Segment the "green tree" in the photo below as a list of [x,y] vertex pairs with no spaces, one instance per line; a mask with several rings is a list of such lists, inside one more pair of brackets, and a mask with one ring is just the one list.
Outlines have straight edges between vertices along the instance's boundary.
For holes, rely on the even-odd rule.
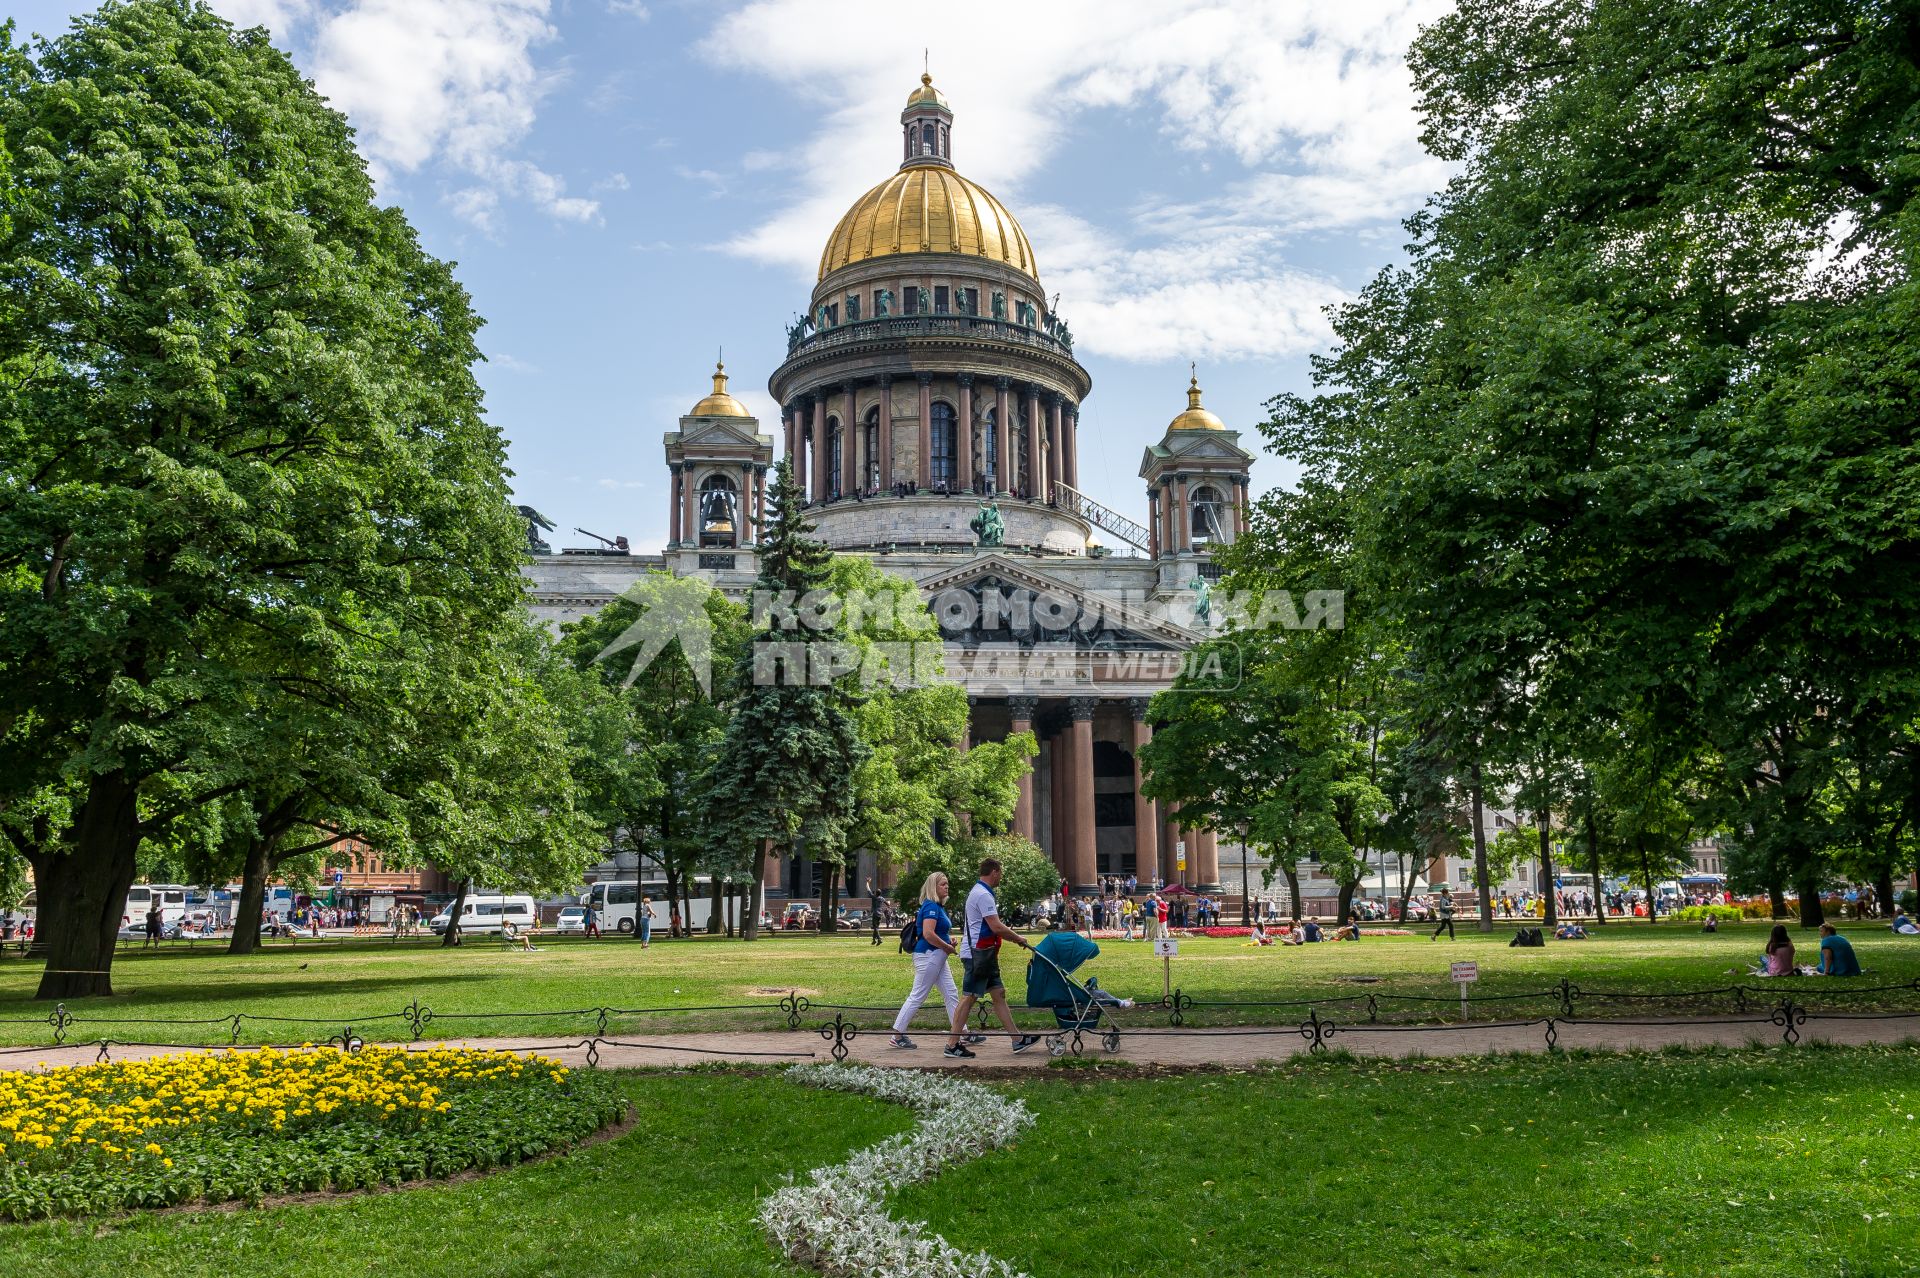
[[709,835],[716,848],[744,861],[751,894],[742,936],[756,939],[764,866],[770,853],[804,843],[808,855],[830,860],[842,854],[855,819],[855,777],[867,754],[851,711],[859,699],[838,661],[845,644],[838,625],[801,626],[794,611],[810,592],[826,589],[831,575],[831,552],[810,537],[787,459],[776,464],[770,499],[772,514],[761,552],[756,592],[760,603],[749,648],[739,666],[741,693],[702,788]]
[[[740,694],[740,669],[748,637],[747,611],[699,580],[649,573],[601,611],[565,628],[559,647],[566,667],[555,679],[565,687],[586,810],[592,814],[608,851],[629,852],[662,868],[671,898],[682,903],[682,917],[691,919],[690,884],[695,873],[709,870],[716,886],[733,863],[715,855],[706,838],[699,783],[725,733],[731,706]],[[718,928],[721,912],[715,911],[711,927]]]
[[115,932],[140,845],[189,808],[240,792],[258,737],[247,716],[271,692],[319,700],[352,695],[358,679],[349,636],[460,635],[519,608],[521,536],[508,508],[500,436],[483,420],[472,365],[478,321],[448,267],[423,253],[399,211],[379,208],[347,125],[259,31],[237,33],[202,4],[179,0],[113,2],[9,65],[0,87],[0,135],[18,168],[11,224],[0,238],[0,279],[10,312],[0,335],[0,367],[32,369],[31,377],[0,380],[0,591],[0,811],[52,810],[39,796],[57,787],[70,810],[63,828],[12,821],[35,875],[48,954],[42,998],[108,994]]
[[918,906],[919,891],[927,876],[937,871],[948,874],[950,890],[949,907],[955,913],[976,880],[980,863],[989,856],[1002,862],[1003,876],[995,894],[1003,911],[1035,905],[1057,892],[1060,881],[1059,871],[1038,845],[1017,835],[964,836],[951,843],[933,846],[914,856],[894,890],[895,901],[909,914]]

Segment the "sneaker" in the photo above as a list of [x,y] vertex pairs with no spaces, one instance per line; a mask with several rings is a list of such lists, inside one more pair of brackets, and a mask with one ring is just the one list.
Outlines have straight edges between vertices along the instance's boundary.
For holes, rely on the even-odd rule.
[[1026,1035],[1013,1041],[1011,1048],[1012,1054],[1019,1054],[1023,1053],[1040,1042],[1040,1036],[1034,1035]]
[[918,1046],[906,1035],[896,1033],[889,1039],[889,1046],[898,1049],[915,1050]]
[[978,1033],[969,1033],[962,1038],[964,1043],[970,1045],[984,1044],[987,1040],[986,1035]]
[[946,1058],[957,1059],[974,1059],[976,1054],[968,1049],[963,1045],[952,1045],[945,1048],[943,1054]]

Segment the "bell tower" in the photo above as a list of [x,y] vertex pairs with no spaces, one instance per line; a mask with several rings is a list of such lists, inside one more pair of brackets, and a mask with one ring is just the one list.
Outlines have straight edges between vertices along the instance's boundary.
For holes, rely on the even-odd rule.
[[750,573],[764,513],[767,473],[773,461],[773,438],[760,433],[758,420],[727,389],[728,376],[720,362],[712,373],[713,387],[664,437],[670,496],[667,554],[670,565],[682,572]]
[[953,114],[944,96],[933,87],[930,74],[923,74],[920,87],[912,92],[901,116],[903,128],[903,166],[929,164],[952,168],[951,129]]
[[1232,543],[1245,530],[1249,499],[1248,487],[1253,454],[1240,446],[1238,434],[1204,406],[1196,369],[1187,390],[1188,407],[1169,423],[1160,441],[1146,449],[1139,473],[1148,486],[1150,553],[1158,560],[1210,559],[1213,547]]

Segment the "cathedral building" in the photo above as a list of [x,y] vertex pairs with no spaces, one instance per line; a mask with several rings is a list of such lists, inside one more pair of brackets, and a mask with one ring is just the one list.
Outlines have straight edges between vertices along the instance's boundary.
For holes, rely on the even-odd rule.
[[[644,571],[667,568],[743,598],[751,588],[774,460],[790,458],[818,537],[839,553],[871,556],[885,571],[917,582],[941,624],[949,668],[970,691],[972,740],[1032,730],[1041,749],[1021,792],[1014,828],[1043,846],[1077,893],[1109,874],[1217,890],[1221,873],[1216,832],[1192,828],[1139,793],[1138,748],[1151,737],[1147,700],[1169,684],[1204,629],[1213,552],[1245,528],[1251,454],[1203,402],[1198,380],[1141,461],[1144,522],[1104,507],[1081,491],[1079,458],[1110,443],[1083,415],[1093,382],[1074,354],[1071,329],[1047,298],[1037,252],[1011,211],[956,167],[954,112],[926,75],[903,107],[900,167],[857,199],[827,235],[805,315],[787,331],[787,356],[767,380],[780,420],[762,423],[728,392],[726,369],[663,441],[671,492],[667,543],[661,555],[633,556],[620,549],[539,554],[529,570],[536,613],[557,624],[598,608]],[[769,867],[769,895],[814,896],[816,868],[798,858]],[[847,874],[854,895],[874,869],[865,859]]]

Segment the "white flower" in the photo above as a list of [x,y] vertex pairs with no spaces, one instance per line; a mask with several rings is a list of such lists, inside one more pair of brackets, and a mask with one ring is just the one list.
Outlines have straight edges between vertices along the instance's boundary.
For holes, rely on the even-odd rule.
[[792,1068],[785,1077],[804,1085],[866,1094],[911,1108],[922,1120],[912,1132],[891,1137],[852,1155],[843,1163],[811,1172],[811,1184],[785,1186],[762,1200],[758,1219],[774,1245],[792,1259],[836,1278],[1026,1278],[1007,1264],[981,1253],[964,1254],[919,1222],[901,1222],[884,1214],[883,1198],[891,1187],[925,1179],[942,1170],[1010,1143],[1034,1120],[1024,1106],[987,1088],[946,1075],[855,1066],[819,1065]]

